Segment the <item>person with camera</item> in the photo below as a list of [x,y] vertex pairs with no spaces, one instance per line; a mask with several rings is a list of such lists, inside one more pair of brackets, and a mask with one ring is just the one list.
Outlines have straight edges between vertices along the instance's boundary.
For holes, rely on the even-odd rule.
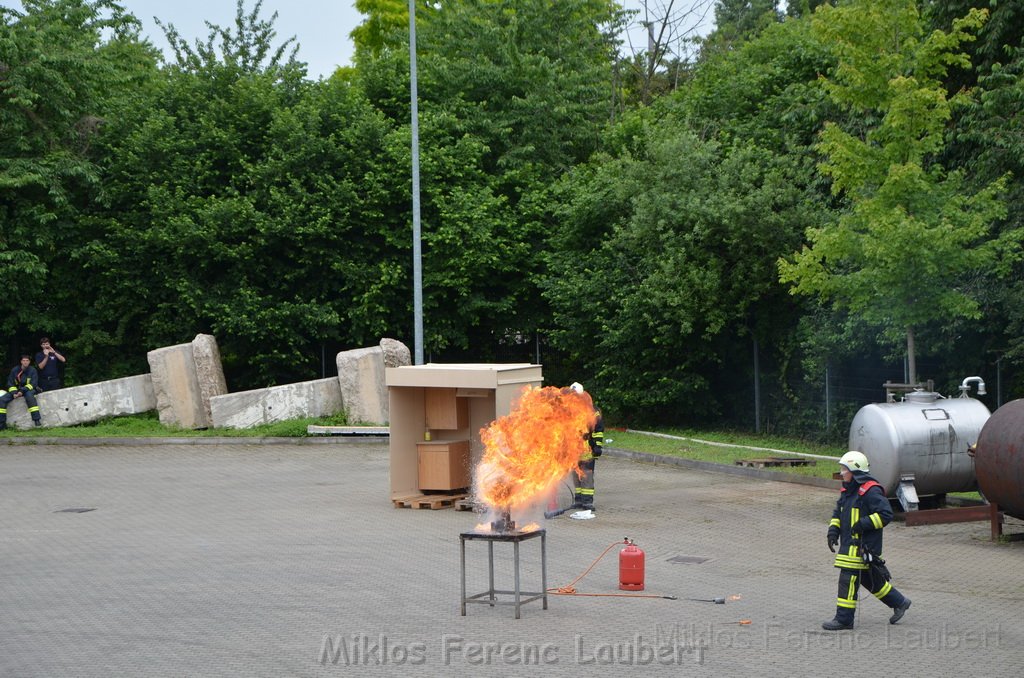
[[35,361],[39,371],[39,391],[50,391],[62,388],[59,369],[60,364],[66,363],[66,358],[53,347],[48,337],[43,337],[40,341],[41,351],[36,354]]

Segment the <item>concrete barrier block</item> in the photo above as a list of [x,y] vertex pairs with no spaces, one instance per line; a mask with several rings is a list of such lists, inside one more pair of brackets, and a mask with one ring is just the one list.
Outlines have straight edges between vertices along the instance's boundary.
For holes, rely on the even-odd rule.
[[207,421],[212,421],[210,401],[212,397],[228,393],[218,345],[214,336],[205,334],[197,334],[192,343],[193,356],[200,397]]
[[389,420],[389,398],[385,377],[385,368],[411,364],[411,357],[408,348],[397,340],[383,339],[378,347],[356,349],[340,352],[336,358],[342,401],[349,423],[386,425]]
[[[66,388],[42,393],[37,396],[43,426],[69,426],[98,421],[104,418],[134,414],[150,411],[156,408],[156,400],[151,375],[145,374]],[[32,423],[23,400],[19,398],[8,405],[8,426],[19,429],[32,429]]]
[[398,367],[411,365],[412,361],[410,349],[403,343],[397,340],[388,338],[383,338],[380,342],[380,346],[384,354],[384,361],[385,367]]
[[150,368],[159,419],[162,425],[194,429],[210,427],[210,420],[206,414],[195,366],[193,345],[189,343],[161,348],[148,352],[147,357]]
[[336,378],[324,379],[214,396],[210,399],[212,424],[216,427],[235,428],[248,428],[253,426],[302,417],[319,417],[337,414],[343,409],[340,389]]
[[196,429],[207,428],[211,425],[211,414],[210,399],[215,396],[228,393],[216,339],[210,335],[198,334],[191,343],[160,348],[146,354],[150,366],[160,422],[165,425]]
[[386,402],[382,398],[380,384],[384,374],[384,355],[380,347],[346,350],[337,354],[338,381],[343,405],[349,424],[387,424]]

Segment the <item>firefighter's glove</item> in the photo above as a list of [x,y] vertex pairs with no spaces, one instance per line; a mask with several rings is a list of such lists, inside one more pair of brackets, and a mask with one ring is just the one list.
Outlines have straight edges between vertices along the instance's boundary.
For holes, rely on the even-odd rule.
[[838,527],[833,526],[829,528],[827,538],[827,543],[830,551],[834,553],[836,549],[835,548],[839,542],[840,531]]

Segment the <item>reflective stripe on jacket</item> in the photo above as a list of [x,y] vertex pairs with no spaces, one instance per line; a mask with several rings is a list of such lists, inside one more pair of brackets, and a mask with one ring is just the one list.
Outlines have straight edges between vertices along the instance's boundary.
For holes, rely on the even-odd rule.
[[603,419],[600,410],[596,410],[596,418],[594,426],[588,434],[589,450],[580,458],[585,461],[588,461],[601,456],[603,452],[604,438],[604,432]]

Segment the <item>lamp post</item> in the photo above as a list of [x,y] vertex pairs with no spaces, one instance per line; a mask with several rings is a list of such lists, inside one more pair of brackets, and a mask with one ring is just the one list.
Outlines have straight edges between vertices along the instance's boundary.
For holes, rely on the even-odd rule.
[[413,276],[414,298],[414,364],[418,365],[423,364],[423,325],[420,204],[419,151],[418,126],[417,65],[416,59],[415,0],[409,0],[409,37],[411,109],[411,154],[413,237]]

